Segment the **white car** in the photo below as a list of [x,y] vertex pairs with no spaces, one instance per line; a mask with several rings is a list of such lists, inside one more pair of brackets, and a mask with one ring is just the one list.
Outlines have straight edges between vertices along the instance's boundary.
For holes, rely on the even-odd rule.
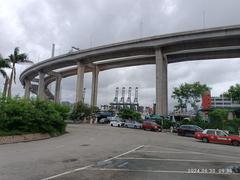
[[124,123],[118,120],[114,120],[110,122],[110,125],[115,127],[119,127],[123,126]]

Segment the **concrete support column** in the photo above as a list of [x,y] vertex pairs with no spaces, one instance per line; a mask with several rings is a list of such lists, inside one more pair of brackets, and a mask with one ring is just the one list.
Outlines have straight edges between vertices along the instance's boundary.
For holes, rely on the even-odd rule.
[[76,102],[80,102],[83,101],[83,97],[84,83],[84,77],[85,65],[81,64],[83,63],[78,62],[77,65],[77,76],[76,91]]
[[30,97],[30,91],[31,81],[29,80],[25,80],[25,92],[24,97],[25,99],[29,99]]
[[39,77],[38,92],[38,98],[43,99],[45,98],[44,87],[45,89],[45,82],[44,81],[45,73],[41,72],[39,72]]
[[159,48],[158,50],[157,48],[155,53],[156,59],[156,114],[165,115],[169,114],[168,113],[168,91],[167,66],[167,59],[164,58],[162,52],[163,51]]
[[55,96],[54,99],[55,103],[59,103],[60,101],[61,87],[61,82],[62,78],[61,75],[58,75],[56,78],[55,92]]
[[98,82],[99,68],[96,66],[95,66],[93,71],[92,74],[92,84],[91,99],[91,106],[97,106],[97,102],[98,88]]

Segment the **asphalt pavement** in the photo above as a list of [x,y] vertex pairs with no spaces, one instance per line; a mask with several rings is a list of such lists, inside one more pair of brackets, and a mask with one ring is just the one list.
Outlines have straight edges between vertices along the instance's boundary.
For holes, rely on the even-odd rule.
[[239,166],[240,168],[240,147],[236,147],[228,145],[212,144],[206,144],[198,141],[193,138],[182,137],[169,133],[153,132],[134,129],[111,127],[108,125],[95,125],[81,124],[79,125],[69,125],[67,129],[69,133],[58,137],[45,140],[23,143],[0,145],[0,180],[11,180],[15,179],[22,180],[46,180],[54,179],[58,180],[87,179],[85,180],[100,179],[108,180],[115,179],[120,180],[131,179],[135,180],[147,179],[151,180],[156,179],[176,180],[195,179],[193,180],[210,179],[216,180],[221,179],[240,179],[240,173],[236,173]]

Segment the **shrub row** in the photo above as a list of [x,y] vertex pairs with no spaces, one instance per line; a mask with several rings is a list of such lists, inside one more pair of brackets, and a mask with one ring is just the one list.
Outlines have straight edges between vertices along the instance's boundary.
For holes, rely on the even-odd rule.
[[64,121],[68,116],[69,108],[65,106],[60,104],[56,104],[52,102],[35,99],[30,100],[26,100],[16,97],[17,98],[8,99],[0,98],[0,134],[4,135],[9,134],[15,134],[38,133],[48,133],[51,135],[57,135],[61,134],[65,132],[66,123]]

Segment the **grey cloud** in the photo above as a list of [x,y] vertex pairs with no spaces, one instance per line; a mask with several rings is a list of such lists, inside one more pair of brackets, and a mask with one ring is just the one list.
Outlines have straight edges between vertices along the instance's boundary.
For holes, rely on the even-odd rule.
[[[195,29],[236,24],[240,24],[239,11],[240,4],[239,0],[170,0],[137,0],[133,1],[125,0],[94,0],[90,1],[78,0],[44,0],[40,1],[34,0],[11,0],[0,3],[0,22],[1,26],[0,33],[0,53],[6,56],[12,52],[15,46],[20,46],[22,51],[28,53],[31,60],[37,62],[51,56],[51,44],[56,43],[56,54],[68,52],[73,45],[82,49],[99,45],[147,36],[162,34]],[[171,95],[172,88],[182,83],[187,82],[199,81],[207,84],[213,88],[212,93],[216,95],[220,94],[232,84],[237,83],[240,75],[238,69],[240,61],[236,60],[221,60],[215,61],[187,62],[169,65],[168,80],[169,78],[169,98]],[[99,104],[105,104],[110,102],[113,98],[115,88],[125,86],[139,87],[139,99],[142,104],[147,105],[152,105],[155,94],[155,67],[151,65],[126,68],[122,68],[101,72],[99,78]],[[74,101],[75,97],[75,77],[71,77],[63,80],[62,87],[62,100]],[[91,73],[85,75],[86,101],[90,103],[91,81]],[[22,95],[23,90],[19,82],[14,87],[14,93]],[[18,73],[20,73],[26,66],[18,66]],[[2,88],[3,80],[0,76],[0,88]],[[169,107],[173,107],[173,102],[171,99]]]

